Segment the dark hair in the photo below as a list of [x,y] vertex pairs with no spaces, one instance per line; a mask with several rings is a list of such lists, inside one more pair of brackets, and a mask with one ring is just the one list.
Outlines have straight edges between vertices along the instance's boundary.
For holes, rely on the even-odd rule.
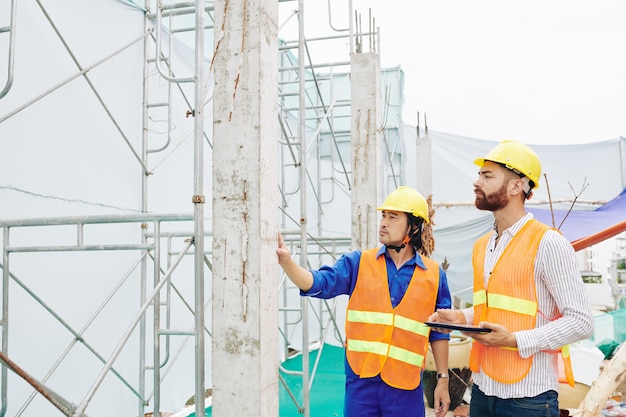
[[501,165],[510,175],[510,177],[519,177],[520,179],[527,178],[528,178],[529,188],[529,192],[523,191],[523,200],[527,200],[532,193],[532,191],[535,187],[535,183],[532,180],[522,173],[518,171],[515,169],[509,168],[506,164],[500,163],[497,164]]
[[424,219],[420,217],[417,217],[409,213],[407,213],[408,220],[411,230],[409,233],[410,244],[413,246],[416,252],[423,246],[422,240],[422,228],[423,230]]

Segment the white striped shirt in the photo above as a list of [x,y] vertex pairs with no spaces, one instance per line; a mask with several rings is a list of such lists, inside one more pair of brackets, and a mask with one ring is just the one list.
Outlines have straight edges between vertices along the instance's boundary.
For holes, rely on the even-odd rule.
[[[549,390],[558,391],[557,355],[540,352],[544,350],[552,350],[577,341],[588,338],[593,334],[593,317],[590,305],[583,283],[573,247],[568,240],[555,230],[547,230],[540,243],[535,260],[535,281],[538,305],[535,329],[515,332],[519,355],[525,358],[534,355],[531,368],[526,377],[517,383],[509,384],[498,382],[481,372],[473,373],[473,381],[484,394],[501,398],[510,398],[533,397]],[[484,272],[486,288],[490,273],[504,249],[525,223],[534,217],[531,213],[527,213],[524,217],[502,232],[495,247],[496,232],[492,233],[485,256]],[[473,323],[473,308],[462,310],[468,323]],[[562,316],[556,320],[560,312]]]

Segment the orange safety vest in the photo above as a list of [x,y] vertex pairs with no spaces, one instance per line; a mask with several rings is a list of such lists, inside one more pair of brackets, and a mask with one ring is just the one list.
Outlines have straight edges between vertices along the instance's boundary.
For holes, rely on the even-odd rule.
[[376,257],[378,250],[372,249],[362,252],[356,284],[347,306],[346,325],[346,356],[351,369],[362,378],[373,377],[380,374],[382,380],[392,387],[408,390],[416,389],[420,383],[420,376],[427,352],[430,329],[423,323],[435,310],[439,281],[439,267],[437,263],[422,256],[426,270],[416,267],[405,294],[399,304],[393,309],[389,290],[385,256]]
[[[524,225],[507,246],[493,268],[488,283],[488,289],[484,288],[484,259],[490,234],[485,235],[478,240],[474,246],[473,254],[474,284],[474,324],[486,321],[501,324],[512,332],[535,328],[538,306],[534,276],[535,259],[541,239],[549,227],[535,220],[530,220]],[[529,371],[534,357],[522,358],[516,348],[508,348],[488,347],[479,343],[473,343],[470,358],[470,369],[476,373],[482,368],[484,373],[495,380],[504,383],[514,383],[523,379]],[[559,381],[575,386],[569,353],[569,346],[564,346],[558,350],[545,352],[559,354]]]

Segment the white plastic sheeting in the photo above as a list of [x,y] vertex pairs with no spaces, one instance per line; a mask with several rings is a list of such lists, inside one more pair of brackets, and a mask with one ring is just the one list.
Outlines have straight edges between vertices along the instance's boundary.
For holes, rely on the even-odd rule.
[[[100,0],[79,2],[51,1],[18,1],[15,53],[15,77],[9,93],[0,100],[0,220],[101,215],[130,215],[142,212],[142,196],[146,196],[146,211],[153,213],[191,213],[193,189],[193,118],[186,115],[193,97],[191,84],[172,85],[172,125],[167,125],[167,107],[153,106],[148,114],[148,150],[166,149],[150,153],[145,168],[142,164],[142,110],[145,105],[166,102],[169,83],[159,76],[153,63],[144,78],[144,11],[122,0]],[[8,357],[67,400],[79,405],[135,317],[141,304],[139,272],[140,251],[63,251],[43,253],[14,253],[10,255],[9,312]],[[90,416],[138,415],[139,399],[131,390],[139,390],[140,342],[137,329],[123,348],[113,366],[119,377],[110,372],[85,411]],[[178,411],[194,392],[194,340],[184,335],[171,337],[167,350],[162,347],[163,376],[161,410]],[[172,294],[172,316],[167,318],[163,307],[162,327],[192,330],[194,321],[187,305],[193,305],[193,257],[187,256],[171,280],[187,302]],[[58,411],[20,377],[9,371],[7,415],[57,415]],[[77,245],[77,227],[59,226],[10,229],[10,245]],[[102,245],[141,241],[143,227],[139,222],[114,225],[88,225],[78,234],[84,236],[84,244]],[[176,41],[168,63],[176,76],[192,76],[193,50]],[[167,269],[166,254],[180,250],[183,238],[193,234],[192,222],[162,224],[163,231],[184,233],[182,238],[174,239],[171,248],[162,248],[161,270]],[[154,402],[151,371],[146,371],[145,395],[148,411]],[[5,74],[6,37],[0,36],[0,78]],[[6,25],[4,9],[5,1],[0,1],[0,26]],[[148,56],[154,56],[155,42],[148,34]],[[148,291],[153,282],[153,262],[149,260]],[[152,349],[147,345],[147,364],[152,364]],[[147,323],[147,339],[152,339],[152,324]],[[163,52],[168,55],[168,37],[164,37]],[[148,83],[148,97],[142,95],[145,78]],[[68,326],[80,335],[81,342],[68,330]],[[147,188],[142,189],[143,176],[147,177]],[[146,224],[148,232],[154,232],[153,224]],[[99,360],[87,345],[104,358]],[[206,198],[211,202],[211,192],[207,189]],[[167,368],[176,361],[180,367]],[[28,291],[41,300],[37,303]],[[45,304],[57,317],[44,309]]]
[[[450,263],[448,274],[452,291],[466,301],[471,301],[472,272],[471,267],[471,252],[474,241],[493,227],[493,216],[488,212],[482,212],[474,207],[473,181],[477,178],[478,167],[473,163],[474,159],[485,156],[498,142],[490,141],[431,131],[433,167],[433,202],[436,207],[434,235],[436,242],[436,251],[432,257],[441,262],[445,259]],[[542,162],[542,174],[540,186],[527,203],[527,208],[550,210],[550,200],[554,209],[593,210],[618,196],[626,186],[626,138],[617,138],[585,144],[567,145],[550,145],[532,144],[532,138],[502,138],[521,140],[533,147]],[[415,139],[414,128],[405,125],[405,130],[411,141]],[[566,219],[563,226],[576,228],[575,219]],[[557,220],[552,226],[559,227],[561,222]],[[572,208],[572,202],[577,196],[577,200]]]

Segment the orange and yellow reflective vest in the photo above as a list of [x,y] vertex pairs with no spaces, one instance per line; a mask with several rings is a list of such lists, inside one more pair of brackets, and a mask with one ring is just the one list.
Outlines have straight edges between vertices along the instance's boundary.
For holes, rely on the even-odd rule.
[[[504,250],[491,272],[487,289],[484,285],[484,263],[486,250],[490,234],[481,237],[474,246],[473,254],[474,284],[474,324],[486,321],[501,324],[512,332],[535,328],[538,306],[534,276],[534,267],[536,254],[543,235],[550,227],[535,220],[530,220],[516,234]],[[495,380],[504,383],[514,383],[523,379],[529,373],[533,357],[522,358],[516,348],[508,348],[488,347],[479,343],[473,343],[470,358],[470,369],[476,373],[482,368],[484,373]],[[556,354],[560,353],[559,380],[575,386],[569,353],[569,346],[564,346],[558,350],[549,352]]]
[[389,290],[385,256],[376,257],[378,249],[362,251],[356,285],[347,305],[346,326],[346,353],[348,362],[353,371],[362,378],[373,377],[380,374],[381,379],[389,385],[400,389],[411,390],[417,388],[420,382],[420,374],[424,364],[427,351],[430,330],[424,323],[435,309],[439,283],[439,265],[428,258],[422,257],[426,270],[416,267],[405,294],[399,304],[393,309]]

